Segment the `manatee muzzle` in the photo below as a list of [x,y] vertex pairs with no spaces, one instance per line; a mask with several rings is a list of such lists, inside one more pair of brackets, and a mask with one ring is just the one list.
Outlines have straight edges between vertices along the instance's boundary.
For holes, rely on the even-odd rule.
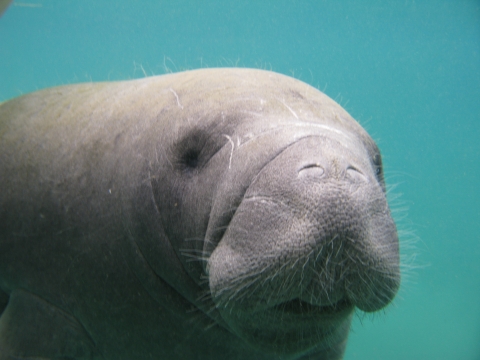
[[211,294],[218,307],[236,309],[242,312],[259,312],[268,309],[276,309],[292,314],[321,312],[325,314],[339,312],[354,305],[364,311],[376,311],[387,305],[395,296],[400,282],[397,233],[387,203],[383,188],[374,173],[372,164],[364,161],[365,155],[355,148],[347,149],[337,142],[326,139],[310,138],[299,142],[288,148],[263,168],[247,190],[220,242],[209,258],[207,267]]

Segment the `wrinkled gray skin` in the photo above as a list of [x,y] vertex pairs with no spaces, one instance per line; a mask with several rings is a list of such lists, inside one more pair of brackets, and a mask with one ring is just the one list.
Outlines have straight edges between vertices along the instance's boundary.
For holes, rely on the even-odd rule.
[[295,79],[266,71],[242,69],[207,69],[130,81],[66,86],[39,91],[0,105],[0,312],[0,359],[252,359],[341,359],[354,308],[369,312],[381,309],[392,300],[400,283],[397,233],[386,200],[380,153],[372,139],[341,107],[319,91]]

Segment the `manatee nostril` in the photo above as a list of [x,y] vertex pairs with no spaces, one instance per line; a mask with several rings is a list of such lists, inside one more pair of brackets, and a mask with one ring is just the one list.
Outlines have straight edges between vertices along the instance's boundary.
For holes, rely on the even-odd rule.
[[324,176],[325,172],[324,168],[319,164],[317,163],[313,163],[315,164],[310,164],[302,167],[298,172],[298,177],[300,178],[304,177],[315,178],[320,178]]
[[346,170],[346,178],[353,182],[362,181],[364,182],[368,180],[367,179],[363,173],[363,172],[356,168],[352,166],[348,166]]

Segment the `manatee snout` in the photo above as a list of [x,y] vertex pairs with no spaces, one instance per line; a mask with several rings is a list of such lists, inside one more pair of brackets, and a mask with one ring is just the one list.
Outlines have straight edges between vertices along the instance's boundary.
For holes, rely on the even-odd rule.
[[[277,321],[288,313],[294,323],[300,317],[310,315],[312,323],[327,315],[337,325],[348,317],[356,306],[366,312],[380,310],[394,298],[400,282],[397,233],[386,201],[381,170],[377,155],[367,154],[361,148],[320,136],[313,136],[292,144],[262,169],[249,186],[224,235],[208,261],[209,284],[213,298],[228,320],[232,317],[228,312],[236,314],[235,324],[242,323],[242,317],[251,317],[254,312],[265,324]],[[240,325],[238,331],[248,333],[248,325],[244,328]],[[311,335],[318,336],[318,329]],[[257,322],[254,327],[262,328]]]

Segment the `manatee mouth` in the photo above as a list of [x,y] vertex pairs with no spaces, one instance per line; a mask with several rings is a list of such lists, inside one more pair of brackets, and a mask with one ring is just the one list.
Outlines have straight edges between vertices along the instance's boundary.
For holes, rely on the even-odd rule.
[[330,305],[320,306],[322,305],[315,305],[297,298],[276,305],[272,308],[275,310],[296,315],[332,315],[345,311],[343,310],[351,309],[353,306],[348,300],[344,299]]

